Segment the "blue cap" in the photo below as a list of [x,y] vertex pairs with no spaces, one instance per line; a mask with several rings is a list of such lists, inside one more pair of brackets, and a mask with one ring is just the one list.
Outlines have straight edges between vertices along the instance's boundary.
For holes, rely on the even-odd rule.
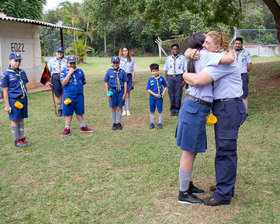
[[67,62],[70,63],[76,62],[76,57],[74,56],[68,56],[67,58]]
[[9,55],[9,59],[20,60],[22,60],[22,58],[20,54],[19,53],[15,53],[13,52]]
[[116,62],[120,63],[120,60],[118,56],[113,56],[111,59],[111,60],[112,63]]
[[56,50],[54,51],[59,52],[63,52],[63,47],[56,47]]

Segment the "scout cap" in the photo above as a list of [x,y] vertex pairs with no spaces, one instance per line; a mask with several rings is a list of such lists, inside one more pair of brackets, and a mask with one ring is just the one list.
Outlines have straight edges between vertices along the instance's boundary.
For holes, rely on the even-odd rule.
[[63,47],[56,47],[56,50],[54,51],[59,52],[63,52]]
[[120,63],[120,60],[118,56],[113,56],[111,59],[111,60],[112,63],[116,62]]
[[68,56],[67,58],[67,62],[70,63],[76,62],[76,57],[74,56]]
[[13,52],[9,55],[9,59],[20,60],[22,60],[22,58],[20,54],[19,53],[15,53]]

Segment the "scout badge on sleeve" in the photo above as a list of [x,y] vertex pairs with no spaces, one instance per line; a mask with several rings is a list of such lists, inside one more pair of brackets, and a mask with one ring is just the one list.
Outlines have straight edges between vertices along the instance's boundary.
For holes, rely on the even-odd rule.
[[210,113],[209,113],[206,118],[206,124],[207,126],[211,126],[217,122],[217,117],[214,115]]

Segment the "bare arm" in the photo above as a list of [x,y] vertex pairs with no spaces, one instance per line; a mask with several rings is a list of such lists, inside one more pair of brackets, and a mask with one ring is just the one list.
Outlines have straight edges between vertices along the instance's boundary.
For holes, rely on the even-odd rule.
[[72,74],[73,74],[75,70],[72,68],[70,68],[68,73],[61,83],[63,86],[67,85],[70,79]]
[[124,102],[125,98],[127,91],[127,82],[124,82],[124,93],[122,99]]
[[188,59],[192,59],[197,60],[201,57],[200,56],[199,50],[191,48],[189,48],[185,51],[184,56]]
[[248,63],[247,66],[247,70],[249,73],[252,67],[252,63]]
[[155,97],[160,98],[160,95],[158,94],[156,94],[150,90],[148,90],[146,91]]
[[167,77],[168,75],[167,76],[168,71],[165,71],[165,78],[167,85],[168,83]]
[[228,64],[234,62],[235,58],[234,53],[231,48],[230,50],[229,48],[229,50],[222,58],[219,63],[222,64]]
[[3,94],[5,105],[5,106],[4,110],[9,113],[11,113],[11,108],[9,102],[8,91],[8,87],[3,87]]
[[132,73],[132,86],[134,87],[135,84],[134,84],[135,70],[133,70]]
[[195,73],[191,73],[185,72],[183,75],[184,80],[189,84],[195,87],[199,87],[207,84],[213,81],[212,77],[207,74],[208,73],[203,72]]
[[168,88],[169,87],[165,87],[162,94],[161,93],[162,97],[163,98]]

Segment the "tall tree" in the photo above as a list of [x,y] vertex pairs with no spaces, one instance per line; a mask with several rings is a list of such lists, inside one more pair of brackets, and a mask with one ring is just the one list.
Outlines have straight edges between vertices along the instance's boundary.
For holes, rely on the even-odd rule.
[[0,7],[6,15],[15,17],[19,17],[37,20],[41,18],[43,9],[43,7],[46,3],[46,0],[0,0]]
[[263,0],[264,2],[267,6],[273,15],[274,17],[274,19],[277,25],[277,37],[280,44],[280,8],[279,1],[275,0]]

